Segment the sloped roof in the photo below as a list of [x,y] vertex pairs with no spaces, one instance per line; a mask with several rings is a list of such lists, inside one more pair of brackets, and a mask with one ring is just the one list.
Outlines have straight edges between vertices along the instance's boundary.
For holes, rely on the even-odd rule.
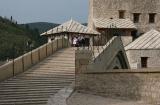
[[49,30],[48,31],[41,34],[42,35],[49,35],[53,34],[66,33],[70,33],[85,34],[92,35],[96,35],[100,34],[100,33],[94,30],[90,29],[87,27],[71,19],[71,20],[66,22],[61,25],[59,25],[59,26]]
[[126,50],[135,49],[133,50],[140,49],[144,49],[142,50],[149,49],[159,49],[160,47],[160,32],[157,31],[152,29],[152,30],[144,34],[134,41],[127,46],[126,45],[125,50]]
[[99,19],[94,19],[94,21],[95,27],[100,28],[112,28],[127,29],[136,29],[136,27],[133,22],[129,19],[113,19],[101,18],[97,18]]

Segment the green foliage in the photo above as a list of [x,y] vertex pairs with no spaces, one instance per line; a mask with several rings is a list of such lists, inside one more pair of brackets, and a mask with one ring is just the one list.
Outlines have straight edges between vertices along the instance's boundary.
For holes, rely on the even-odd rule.
[[28,28],[29,27],[31,29],[38,29],[40,33],[42,33],[46,31],[59,25],[59,24],[54,23],[42,22],[37,22],[33,23],[23,24],[23,26],[26,26],[26,24]]
[[7,59],[11,59],[19,56],[27,52],[31,49],[29,45],[27,44],[29,41],[32,42],[32,49],[35,48],[36,48],[43,44],[47,42],[47,39],[43,37],[41,37],[38,30],[37,29],[33,29],[33,30],[26,26],[27,27],[22,27],[22,26],[17,24],[17,22],[13,22],[13,19],[11,20],[4,18],[0,17],[0,61],[6,60]]

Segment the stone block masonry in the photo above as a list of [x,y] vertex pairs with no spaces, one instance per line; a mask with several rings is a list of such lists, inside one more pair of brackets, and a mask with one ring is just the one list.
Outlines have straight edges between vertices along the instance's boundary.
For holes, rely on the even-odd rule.
[[142,68],[140,67],[142,67],[141,62],[141,57],[148,57],[147,60],[147,67],[150,68],[160,67],[160,51],[158,48],[157,50],[155,49],[138,50],[134,49],[136,50],[127,50],[126,52],[128,59],[129,62],[132,69]]
[[[160,9],[159,4],[160,4],[160,0],[88,0],[90,1],[89,14],[89,27],[93,28],[94,27],[93,22],[94,19],[101,18],[108,18],[106,19],[115,18],[119,18],[119,11],[124,11],[124,18],[127,18],[133,21],[134,19],[133,13],[138,13],[140,14],[139,21],[140,22],[134,24],[138,27],[139,34],[140,33],[144,33],[149,30],[154,28],[160,31],[159,24],[160,16],[160,12],[159,14]],[[150,13],[155,13],[155,22],[151,23],[149,21],[149,14],[152,14]]]
[[160,103],[160,89],[159,91],[160,85],[160,73],[159,68],[155,68],[157,69],[144,69],[136,71],[132,70],[112,70],[105,72],[89,73],[85,72],[87,73],[77,74],[76,77],[76,89],[80,92],[88,92],[90,93],[108,97],[111,98],[117,98],[125,100],[131,100],[138,101],[142,100],[152,105],[159,105]]

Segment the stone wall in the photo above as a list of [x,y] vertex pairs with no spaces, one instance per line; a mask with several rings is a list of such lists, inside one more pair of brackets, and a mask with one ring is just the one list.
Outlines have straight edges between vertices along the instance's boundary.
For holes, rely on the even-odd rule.
[[129,62],[130,65],[132,69],[142,68],[141,67],[141,57],[148,57],[148,61],[146,62],[149,64],[147,64],[149,68],[160,67],[160,50],[130,50],[126,51]]
[[121,37],[123,44],[124,47],[131,43],[133,41],[133,37],[131,36],[121,36]]
[[[87,67],[87,70],[93,72],[93,71],[97,71],[97,69],[101,70],[105,70],[112,69],[116,67],[123,69],[127,69],[130,68],[129,65],[127,57],[124,49],[123,44],[120,37],[113,37],[112,39],[108,41],[108,43],[104,46],[103,47],[104,51],[103,49],[101,53],[100,51],[99,54],[94,60],[94,61],[89,63]],[[77,53],[76,56],[79,56]],[[78,60],[77,58],[76,60]],[[118,59],[115,59],[116,58]]]
[[160,68],[155,68],[157,69],[142,69],[137,71],[133,70],[112,70],[105,72],[98,72],[98,70],[97,69],[97,73],[89,73],[85,72],[77,74],[76,75],[76,90],[83,93],[83,92],[88,93],[99,95],[111,98],[116,98],[128,100],[143,101],[148,103],[152,105],[159,105],[160,103],[160,99],[159,101],[160,95],[160,89],[159,91],[160,85]]
[[15,59],[14,60],[7,63],[1,66],[0,67],[0,81],[2,81],[14,76],[27,70],[34,65],[38,63],[47,57],[51,55],[56,51],[59,49],[63,48],[68,47],[68,40],[63,38],[64,39],[58,39],[53,41],[53,42],[45,44],[42,46],[36,49],[31,52],[27,53],[22,56]]
[[[155,28],[160,31],[160,21],[159,23],[160,16],[160,12],[159,14],[160,9],[159,4],[160,6],[160,0],[88,0],[90,1],[89,14],[89,27],[93,28],[93,19],[98,18],[119,18],[119,10],[125,10],[125,18],[129,18],[129,19],[133,20],[133,13],[141,13],[140,18],[140,19],[139,23],[136,23],[136,27],[137,26],[140,33],[144,33],[149,30],[153,28]],[[149,13],[156,13],[155,24],[150,24],[149,21]]]

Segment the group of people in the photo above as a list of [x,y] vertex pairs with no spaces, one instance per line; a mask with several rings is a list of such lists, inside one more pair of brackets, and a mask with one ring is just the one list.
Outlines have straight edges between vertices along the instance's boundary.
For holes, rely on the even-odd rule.
[[82,36],[78,37],[74,37],[73,40],[73,46],[76,47],[84,47],[85,45],[85,38]]

